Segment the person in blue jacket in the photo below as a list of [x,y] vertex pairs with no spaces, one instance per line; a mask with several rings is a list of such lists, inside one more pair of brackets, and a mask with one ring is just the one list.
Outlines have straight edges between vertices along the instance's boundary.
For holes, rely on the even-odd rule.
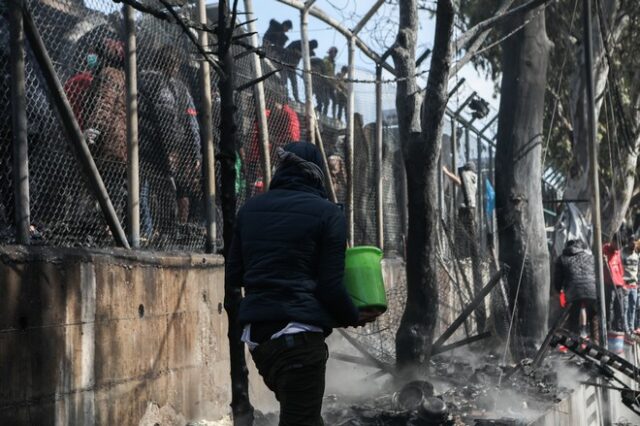
[[238,212],[235,230],[226,265],[226,278],[229,284],[245,287],[245,296],[240,306],[238,320],[244,328],[242,339],[248,346],[259,372],[280,403],[280,426],[322,425],[321,409],[325,383],[325,372],[328,353],[324,338],[336,327],[357,326],[373,320],[375,315],[357,310],[343,283],[346,242],[346,229],[345,218],[339,207],[327,200],[324,185],[325,179],[321,154],[315,146],[307,142],[289,143],[278,150],[279,166],[266,193],[251,198]]

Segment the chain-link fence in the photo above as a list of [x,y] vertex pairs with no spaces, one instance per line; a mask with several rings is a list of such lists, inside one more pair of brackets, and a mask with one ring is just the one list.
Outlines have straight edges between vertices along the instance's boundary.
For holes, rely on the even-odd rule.
[[[206,227],[201,106],[207,97],[202,93],[199,69],[202,58],[180,25],[147,13],[136,12],[139,164],[141,247],[146,249],[200,251],[205,249]],[[26,6],[33,17],[110,198],[121,226],[127,228],[129,210],[128,175],[127,103],[124,18],[121,3],[99,0],[26,0]],[[440,330],[448,326],[496,267],[491,250],[493,223],[492,186],[495,130],[489,116],[476,117],[478,111],[450,111],[446,122],[440,161],[450,171],[439,178],[441,227],[439,248]],[[113,235],[72,149],[36,59],[27,44],[25,83],[27,102],[32,242],[56,246],[106,247],[115,245]],[[395,284],[388,288],[389,312],[357,337],[382,359],[393,359],[395,334],[404,309],[406,294],[403,265],[407,227],[407,193],[403,154],[395,114],[395,84],[383,84],[382,161],[380,166],[383,243],[386,257],[396,266],[386,269]],[[308,138],[308,123],[305,119],[300,40],[294,40],[283,48],[260,40],[264,54],[260,60],[263,74],[280,70],[263,82],[271,169],[277,168],[276,149],[290,142]],[[379,239],[376,147],[375,74],[359,69],[354,87],[354,238],[356,245],[376,245]],[[347,204],[346,65],[333,62],[329,54],[323,58],[312,55],[313,103],[338,203]],[[250,197],[267,190],[256,96],[256,86],[235,93],[237,135],[236,198],[238,208]],[[4,14],[0,18],[1,51],[0,110],[0,244],[15,242],[12,164],[8,23]],[[254,59],[241,44],[234,46],[236,88],[256,79]],[[216,85],[219,75],[211,69],[213,144],[219,150],[220,101]],[[188,23],[198,22],[194,0],[189,0],[173,8]],[[216,199],[217,247],[222,248],[222,220],[220,202]],[[140,2],[154,12],[167,12],[158,0]],[[211,28],[217,20],[217,6],[206,7]],[[471,333],[478,322],[482,328],[482,315],[458,333]],[[205,50],[215,50],[216,42],[213,32]],[[220,183],[220,166],[216,164],[216,183]],[[484,133],[473,126],[475,119],[485,129]]]
[[[200,250],[205,246],[205,231],[201,134],[198,112],[202,101],[198,53],[180,26],[147,13],[136,12],[138,105],[140,160],[140,231],[142,248]],[[96,0],[35,0],[25,2],[43,39],[61,83],[96,164],[121,225],[126,228],[128,220],[127,157],[127,110],[123,13],[121,4]],[[34,243],[68,246],[111,246],[114,241],[96,199],[89,189],[61,125],[38,64],[27,46],[26,80],[30,165],[31,218]],[[264,82],[271,168],[276,168],[276,148],[307,137],[301,74],[301,42],[295,39],[283,49],[261,41],[266,56],[261,59],[263,74],[279,68],[280,72]],[[329,54],[324,58],[316,57],[312,49],[312,77],[316,112],[338,203],[347,203],[346,136],[346,65],[334,63]],[[355,84],[354,156],[354,238],[357,244],[377,244],[375,145],[375,101],[374,84]],[[403,160],[394,122],[384,119],[382,150],[383,220],[385,251],[390,256],[402,256],[406,221],[406,201]],[[266,189],[254,88],[236,92],[238,140],[237,155],[237,205]],[[11,132],[9,70],[3,69],[2,104],[7,110],[0,127],[3,143],[2,201],[3,241],[12,242]],[[256,78],[252,55],[241,55],[247,47],[235,46],[237,87]],[[220,105],[216,88],[217,74],[212,70],[214,139],[217,146]],[[197,22],[194,0],[174,9],[188,22]],[[385,85],[383,109],[393,110],[394,85]],[[372,81],[374,74],[358,69],[357,78]],[[143,4],[155,11],[164,11],[159,2],[149,1]],[[216,22],[217,8],[208,7],[209,23]],[[8,40],[8,22],[2,17],[2,30]],[[3,43],[3,55],[9,59],[8,42]],[[218,225],[218,247],[222,244]]]

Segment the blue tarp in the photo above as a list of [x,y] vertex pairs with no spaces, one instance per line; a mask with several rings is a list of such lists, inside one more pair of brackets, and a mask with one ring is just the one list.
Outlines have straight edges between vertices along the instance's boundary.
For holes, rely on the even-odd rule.
[[492,217],[495,207],[495,191],[489,179],[485,179],[485,209],[487,217]]

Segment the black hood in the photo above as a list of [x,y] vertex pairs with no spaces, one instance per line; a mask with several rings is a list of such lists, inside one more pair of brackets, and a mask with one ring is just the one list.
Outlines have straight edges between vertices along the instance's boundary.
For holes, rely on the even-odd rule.
[[315,145],[307,142],[296,142],[288,144],[284,147],[284,151],[295,155],[283,159],[271,181],[270,189],[283,189],[298,190],[315,193],[323,198],[327,198],[326,191],[324,185],[324,175],[322,171],[324,167],[322,156],[320,152]]
[[564,248],[563,253],[563,255],[572,256],[586,251],[586,249],[580,244],[574,244],[576,245],[571,245]]

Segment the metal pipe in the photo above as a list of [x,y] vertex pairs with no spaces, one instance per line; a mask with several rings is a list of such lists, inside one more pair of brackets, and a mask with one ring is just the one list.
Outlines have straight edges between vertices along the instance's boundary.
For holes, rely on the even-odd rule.
[[[489,158],[489,176],[492,186],[495,181],[494,153],[492,146],[488,146]],[[489,230],[493,237],[494,231],[494,221],[495,209],[490,218],[488,218],[488,222]],[[495,246],[492,241],[491,243]]]
[[608,347],[606,323],[606,311],[602,245],[602,231],[600,203],[598,157],[594,91],[593,68],[592,35],[591,10],[591,1],[584,0],[583,5],[585,66],[586,80],[587,114],[589,129],[588,137],[589,149],[590,175],[592,198],[593,231],[594,235],[593,248],[599,296],[601,335],[600,345],[604,348]]
[[[315,143],[315,128],[316,124],[315,119],[315,115],[313,103],[313,92],[310,59],[308,29],[308,8],[305,3],[305,7],[301,11],[301,38],[303,62],[303,77],[305,89],[305,116],[307,127],[308,140],[312,143]],[[309,6],[314,2],[310,2]]]
[[[457,125],[455,117],[451,117],[451,173],[457,173]],[[450,213],[451,217],[451,222],[452,226],[454,226],[457,215],[456,207],[457,189],[456,185],[452,181],[451,188],[451,201],[450,199],[451,209]],[[452,251],[455,248],[451,247]]]
[[70,142],[73,146],[79,162],[88,180],[89,185],[100,206],[110,230],[117,244],[125,248],[130,249],[125,233],[120,223],[103,181],[99,172],[63,89],[39,32],[28,10],[23,8],[23,13],[26,35],[35,57],[40,67],[54,104],[59,113],[63,127]]
[[471,161],[470,143],[469,126],[465,126],[465,133],[464,131],[465,137],[465,162],[467,162]]
[[431,351],[431,356],[432,356],[452,350],[478,341],[482,340],[491,336],[491,332],[485,332],[469,337],[447,345],[444,345]]
[[351,31],[354,36],[357,35],[371,18],[385,2],[385,0],[378,0],[361,19]]
[[432,345],[432,351],[438,351],[447,340],[447,339],[453,335],[460,325],[462,325],[468,316],[483,302],[485,298],[497,284],[499,284],[503,276],[507,274],[509,269],[508,266],[504,266],[501,270],[496,272],[491,279],[464,309],[448,328],[445,331]]
[[480,132],[481,136],[485,131],[489,129],[492,124],[498,119],[499,114],[497,112],[496,114],[481,130],[480,128]]
[[129,242],[132,248],[140,248],[140,178],[139,155],[138,124],[137,56],[135,18],[135,11],[130,5],[124,5],[125,53],[126,105],[126,122],[128,158],[127,166],[128,224]]
[[[215,153],[213,131],[212,95],[210,63],[203,57],[200,63],[200,87],[201,93],[200,118],[200,129],[203,159],[204,195],[205,207],[206,233],[205,252],[210,253],[215,252],[216,246],[217,227],[216,218],[216,176],[214,152]],[[205,0],[198,0],[198,20],[201,25],[206,26],[207,22],[206,5]],[[208,51],[210,41],[208,32],[201,30],[198,35],[200,44]]]
[[347,225],[348,241],[350,246],[354,247],[354,112],[355,101],[354,94],[355,64],[355,38],[351,37],[348,41],[348,68],[347,105],[347,134],[346,132],[347,146],[347,204],[346,208],[347,212]]
[[[271,168],[269,142],[268,124],[266,112],[267,111],[263,81],[259,81],[253,88],[256,113],[258,121],[258,133],[262,158],[263,179],[264,187],[268,189],[271,179]],[[254,15],[252,0],[244,0],[248,23],[247,25],[249,33],[253,33],[250,40],[253,47],[258,47],[258,38],[255,26],[255,22],[252,19]],[[257,53],[252,55],[255,74],[253,78],[258,80],[263,76],[261,60]]]
[[457,117],[464,109],[474,98],[476,94],[476,91],[473,91],[465,100],[453,114]]
[[317,126],[316,129],[317,145],[323,158],[324,171],[325,175],[326,184],[329,191],[329,198],[332,202],[337,204],[338,201],[334,186],[332,181],[331,176],[328,160],[324,146],[321,134]]
[[11,108],[13,153],[12,172],[14,195],[14,208],[16,231],[16,240],[19,244],[28,245],[30,240],[30,204],[29,181],[28,148],[25,79],[25,40],[24,23],[22,14],[23,0],[11,0],[9,10],[10,51],[11,101]]
[[466,80],[463,76],[457,83],[449,92],[447,96],[447,98],[451,98],[460,88],[465,82]]
[[477,137],[476,141],[477,143],[476,150],[477,148],[477,180],[478,178],[477,187],[477,203],[478,219],[477,223],[478,231],[478,238],[481,251],[484,249],[485,235],[483,231],[484,219],[485,213],[483,199],[484,201],[484,179],[482,163],[482,143],[481,138]]
[[376,64],[376,134],[375,139],[376,151],[376,161],[375,165],[376,169],[376,225],[377,243],[379,248],[384,252],[384,214],[383,173],[383,132],[382,95],[382,68],[381,64]]
[[450,117],[454,117],[455,115],[457,121],[462,125],[468,125],[473,133],[474,133],[480,137],[491,146],[495,147],[496,146],[495,142],[495,138],[490,138],[482,134],[479,130],[472,126],[469,120],[467,120],[463,117],[458,115],[453,111],[449,108],[446,109],[445,114]]

